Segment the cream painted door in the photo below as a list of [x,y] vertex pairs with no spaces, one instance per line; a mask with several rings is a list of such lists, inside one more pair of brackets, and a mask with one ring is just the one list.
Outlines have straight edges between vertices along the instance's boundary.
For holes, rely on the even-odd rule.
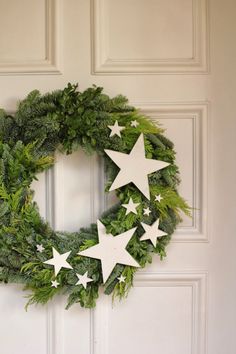
[[[0,285],[0,354],[157,354],[236,354],[235,330],[236,326],[236,290],[235,271],[236,267],[235,246],[236,213],[235,114],[236,74],[235,70],[236,49],[235,45],[236,27],[235,22],[236,0],[79,0],[0,0],[0,105],[11,111],[15,109],[17,100],[24,97],[30,90],[37,88],[43,92],[63,87],[69,82],[78,82],[81,90],[93,84],[103,86],[108,94],[113,95],[120,93],[127,95],[131,102],[155,119],[159,120],[167,130],[166,134],[175,142],[182,177],[181,192],[194,208],[193,219],[184,219],[168,248],[168,257],[161,263],[156,257],[152,265],[136,275],[134,287],[126,300],[113,306],[110,298],[102,295],[94,312],[75,306],[69,311],[64,311],[65,298],[59,298],[47,308],[33,307],[26,313],[24,309],[25,300],[20,286]],[[52,222],[57,229],[73,230],[94,220],[104,207],[102,187],[102,170],[95,156],[90,159],[79,152],[67,157],[59,156],[54,173],[41,177],[35,187],[42,214]]]

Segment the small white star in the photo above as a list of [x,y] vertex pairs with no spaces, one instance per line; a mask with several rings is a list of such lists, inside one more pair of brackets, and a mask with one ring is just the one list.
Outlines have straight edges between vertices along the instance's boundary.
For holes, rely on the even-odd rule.
[[41,243],[40,245],[36,245],[37,249],[38,252],[42,253],[45,249]]
[[88,288],[87,287],[87,283],[91,282],[94,280],[90,278],[86,275],[88,275],[88,271],[86,271],[83,275],[80,274],[76,274],[79,280],[78,281],[76,284],[77,285],[83,285],[84,289]]
[[125,282],[126,278],[125,276],[121,275],[122,276],[116,278],[119,280],[119,283]]
[[61,284],[58,282],[56,281],[58,280],[53,280],[55,281],[51,281],[52,286],[51,284],[51,286],[56,288],[59,287],[57,286]]
[[137,210],[135,209],[141,204],[139,203],[134,203],[132,198],[130,198],[128,204],[122,204],[123,207],[126,208],[126,215],[130,213],[130,212],[134,212],[132,213],[137,214]]
[[131,120],[131,124],[130,122],[131,126],[136,128],[139,124],[140,123],[136,121],[138,120],[133,120],[132,122]]
[[144,208],[143,213],[145,215],[149,216],[151,212],[150,208],[148,207],[146,208]]
[[58,274],[61,269],[61,268],[65,268],[72,269],[72,267],[66,260],[69,256],[71,252],[72,251],[67,252],[63,254],[60,254],[54,247],[53,249],[53,258],[50,259],[44,262],[46,264],[52,265],[54,266],[55,276]]
[[163,197],[162,198],[160,194],[155,196],[155,201],[162,202],[160,201],[164,198]]
[[120,138],[121,136],[121,131],[125,129],[125,127],[124,126],[120,126],[118,125],[118,121],[116,120],[114,125],[113,126],[109,126],[107,127],[111,130],[110,137],[111,137],[115,135],[119,136]]
[[144,224],[146,223],[141,223],[142,227],[144,228],[145,232],[141,238],[139,239],[142,241],[147,240],[151,240],[152,243],[155,248],[156,246],[157,238],[167,235],[168,234],[159,229],[159,219],[157,219],[152,225]]

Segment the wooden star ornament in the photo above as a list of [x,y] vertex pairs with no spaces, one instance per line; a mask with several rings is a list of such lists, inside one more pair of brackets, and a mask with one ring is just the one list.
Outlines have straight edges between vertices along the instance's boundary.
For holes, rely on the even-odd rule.
[[88,271],[86,271],[83,275],[80,274],[76,274],[76,275],[78,278],[78,283],[77,281],[76,285],[82,285],[84,288],[85,290],[87,287],[87,283],[91,282],[94,280],[88,277]]
[[111,131],[109,136],[111,137],[115,135],[118,135],[116,136],[121,137],[121,131],[125,129],[125,126],[119,126],[118,121],[116,120],[114,125],[110,126],[110,124],[108,127]]
[[104,150],[105,152],[114,162],[120,169],[118,174],[110,187],[110,191],[114,190],[130,183],[133,182],[138,189],[144,194],[147,199],[150,199],[150,195],[148,178],[148,174],[155,172],[168,166],[169,163],[162,161],[151,159],[146,158],[145,155],[144,137],[141,133],[137,140],[130,153],[127,154],[116,151],[110,150]]
[[162,237],[167,235],[168,234],[159,229],[159,219],[158,219],[151,225],[149,225],[145,223],[141,223],[142,227],[144,228],[145,232],[140,239],[142,241],[146,240],[150,240],[152,243],[154,247],[156,247],[157,239],[157,238]]
[[136,227],[129,230],[114,237],[112,234],[107,234],[105,226],[97,219],[98,236],[99,240],[98,244],[95,245],[83,251],[78,253],[78,255],[97,259],[101,260],[103,280],[103,283],[105,283],[116,265],[117,264],[122,264],[131,266],[136,267],[141,267],[129,253],[126,249],[128,243],[132,237],[136,229]]
[[67,262],[67,258],[68,258],[71,252],[71,251],[61,254],[54,248],[52,248],[53,252],[53,258],[50,259],[44,262],[44,263],[49,265],[53,265],[54,267],[55,276],[58,274],[62,267],[63,268],[72,269],[72,266]]
[[126,204],[122,204],[123,207],[126,208],[126,215],[127,215],[131,212],[135,214],[137,214],[137,210],[135,209],[141,204],[139,203],[134,203],[133,199],[131,198],[130,198],[128,203]]

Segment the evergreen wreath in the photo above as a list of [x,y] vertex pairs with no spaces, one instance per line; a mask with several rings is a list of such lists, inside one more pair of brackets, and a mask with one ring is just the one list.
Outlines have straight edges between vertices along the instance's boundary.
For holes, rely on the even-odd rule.
[[[134,184],[130,183],[115,189],[119,202],[100,216],[100,223],[106,228],[106,232],[115,236],[135,228],[126,250],[141,267],[152,261],[152,254],[156,252],[162,260],[166,255],[166,248],[177,225],[181,220],[181,211],[190,216],[190,210],[185,200],[178,194],[179,174],[178,168],[175,164],[175,154],[172,143],[163,134],[163,130],[136,109],[128,105],[126,98],[121,95],[111,98],[104,94],[102,88],[94,86],[82,92],[77,91],[77,85],[69,85],[64,89],[42,95],[36,89],[20,102],[14,115],[7,114],[4,110],[0,110],[0,282],[24,284],[24,289],[30,290],[28,304],[38,303],[45,304],[58,293],[68,294],[67,309],[76,302],[85,307],[91,308],[95,306],[99,288],[103,283],[101,260],[77,254],[98,244],[98,229],[96,224],[72,233],[54,231],[40,215],[37,204],[33,199],[31,184],[37,178],[37,174],[52,167],[54,163],[54,154],[57,149],[69,154],[81,147],[89,154],[96,152],[104,158],[107,178],[106,192],[119,172],[119,167],[103,151],[107,149],[129,154],[141,133],[144,137],[146,158],[166,162],[168,166],[150,174],[149,179],[150,201]],[[116,264],[104,285],[104,292],[120,298],[125,297],[132,285],[134,274],[137,268],[129,265]],[[155,244],[152,240],[143,238],[145,224],[151,226],[157,221],[163,236],[158,237]],[[53,249],[59,255],[63,255],[68,268],[61,267],[55,274],[51,262]],[[133,204],[133,212],[127,212],[130,199]],[[116,125],[118,131],[110,131]]]

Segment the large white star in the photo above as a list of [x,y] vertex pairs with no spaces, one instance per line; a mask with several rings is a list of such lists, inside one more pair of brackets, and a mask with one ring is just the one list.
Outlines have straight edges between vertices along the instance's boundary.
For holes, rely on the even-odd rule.
[[54,247],[53,249],[53,258],[50,259],[44,262],[46,264],[52,265],[54,266],[55,276],[58,274],[61,269],[61,268],[65,268],[72,269],[72,267],[66,260],[69,256],[71,252],[72,251],[67,252],[63,254],[60,254]]
[[140,239],[142,241],[147,240],[151,240],[152,243],[155,248],[156,246],[157,238],[167,235],[168,234],[159,229],[159,219],[157,219],[152,225],[144,224],[146,223],[141,223],[142,227],[144,228],[145,232]]
[[110,134],[110,138],[111,137],[115,135],[119,136],[120,138],[121,136],[121,131],[125,129],[125,127],[123,126],[119,126],[118,121],[116,120],[114,125],[113,126],[109,126],[107,127],[111,130]]
[[137,267],[141,267],[128,252],[126,249],[127,245],[134,233],[136,229],[136,227],[114,237],[112,234],[107,234],[105,226],[97,219],[97,223],[99,243],[83,251],[78,253],[80,256],[84,256],[101,260],[103,280],[104,284],[106,282],[117,263],[130,266]]
[[110,187],[110,191],[121,187],[131,182],[133,182],[140,191],[149,199],[150,199],[149,185],[148,180],[148,174],[149,174],[164,168],[170,164],[162,161],[151,159],[146,159],[145,154],[144,137],[141,133],[133,148],[129,154],[122,153],[117,151],[109,150],[105,150],[106,154],[114,161],[114,163],[121,169],[113,182],[112,186]]

